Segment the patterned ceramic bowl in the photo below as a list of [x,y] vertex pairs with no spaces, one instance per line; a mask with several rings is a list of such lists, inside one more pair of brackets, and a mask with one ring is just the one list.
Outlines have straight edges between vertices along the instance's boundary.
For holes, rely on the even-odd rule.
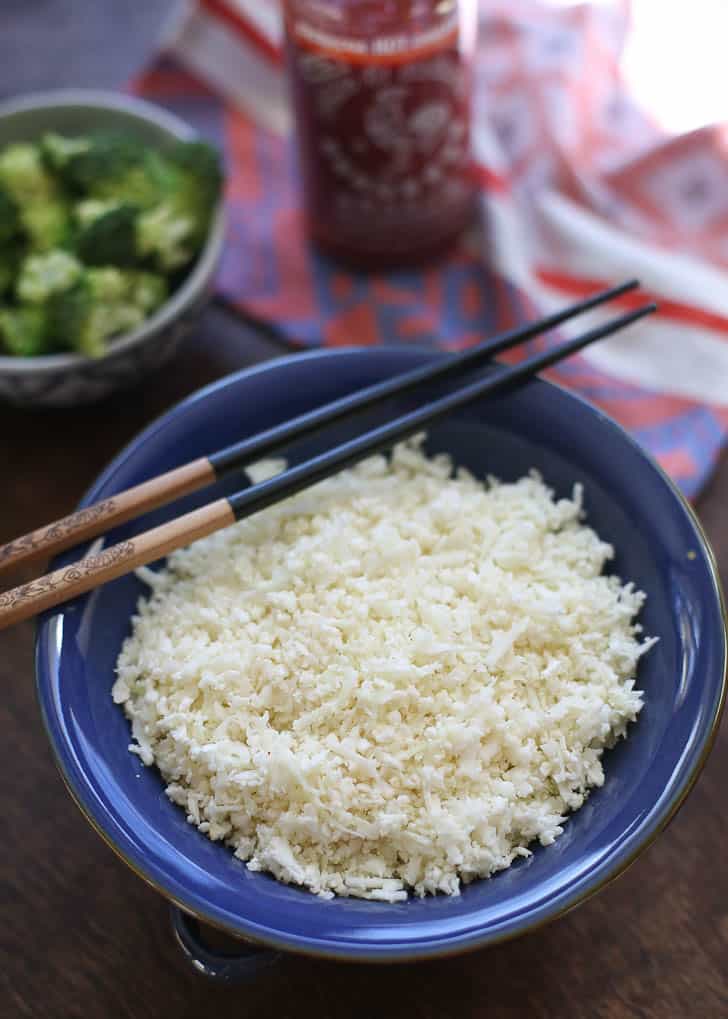
[[[692,511],[669,479],[619,426],[586,402],[544,381],[534,381],[507,397],[478,402],[430,431],[431,449],[447,451],[482,477],[490,472],[511,481],[535,466],[559,495],[570,493],[574,482],[583,483],[588,520],[618,551],[612,568],[648,594],[641,623],[659,642],[640,664],[638,681],[647,702],[628,738],[605,755],[606,781],[568,821],[562,837],[489,880],[474,881],[457,897],[438,896],[393,904],[344,898],[327,901],[248,869],[222,843],[213,843],[186,822],[184,812],[165,797],[160,774],[129,753],[130,731],[125,715],[111,699],[115,663],[143,585],[133,575],[121,578],[44,617],[39,624],[36,661],[39,698],[50,741],[69,789],[90,822],[130,867],[173,902],[176,938],[198,970],[227,980],[252,976],[283,950],[372,962],[423,958],[488,945],[523,933],[573,908],[621,873],[667,825],[692,787],[714,739],[725,694],[726,636],[720,586],[713,557]],[[409,348],[373,348],[294,355],[220,380],[172,409],[132,442],[96,481],[83,502],[86,506],[159,473],[360,388],[423,364],[433,353]],[[108,541],[120,541],[234,488],[236,478],[115,530]],[[241,948],[237,959],[205,949],[198,940],[197,918],[263,947]],[[328,440],[335,443],[348,434],[346,426],[334,426]],[[78,557],[78,549],[56,560],[57,567]],[[318,447],[313,439],[301,455]]]
[[[29,358],[0,356],[0,398],[20,406],[35,407],[60,407],[98,400],[114,391],[131,385],[173,356],[180,342],[209,295],[212,279],[222,251],[224,236],[224,216],[222,201],[214,216],[206,243],[185,279],[164,305],[138,328],[113,340],[105,357],[92,359],[71,353]],[[71,134],[103,129],[128,131],[161,150],[176,140],[195,139],[195,132],[179,118],[146,102],[115,93],[86,90],[62,90],[23,97],[0,105],[0,147],[15,141],[34,140],[47,130]]]

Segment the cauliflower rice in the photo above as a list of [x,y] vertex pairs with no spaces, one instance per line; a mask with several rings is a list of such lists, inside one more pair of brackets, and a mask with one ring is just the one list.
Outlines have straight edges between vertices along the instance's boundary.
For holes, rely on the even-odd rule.
[[643,705],[634,677],[639,657],[651,646],[634,620],[646,596],[601,570],[614,551],[582,522],[581,491],[558,502],[536,473],[510,484],[478,480],[443,456],[427,458],[418,439],[398,446],[390,461],[381,455],[170,556],[162,572],[139,571],[153,590],[142,600],[119,658],[113,696],[131,719],[135,753],[160,769],[170,797],[209,838],[227,842],[248,866],[327,897],[335,893],[391,901],[428,893],[458,894],[461,883],[490,875],[529,853],[529,843],[550,844],[561,833],[566,814],[582,805],[590,788],[603,784],[602,751],[623,736]]

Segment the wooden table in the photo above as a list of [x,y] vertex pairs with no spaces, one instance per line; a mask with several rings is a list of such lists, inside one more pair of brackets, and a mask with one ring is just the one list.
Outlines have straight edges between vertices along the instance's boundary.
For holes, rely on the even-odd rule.
[[[218,989],[186,969],[170,934],[166,903],[127,869],[89,828],[63,789],[46,742],[33,691],[32,624],[0,634],[0,801],[5,818],[0,868],[2,919],[0,926],[0,1016],[10,1019],[162,1019],[205,1016],[286,1019],[293,1017],[434,1017],[550,1017],[554,1019],[704,1017],[728,1016],[728,796],[728,742],[724,726],[704,774],[677,819],[650,850],[615,884],[558,922],[517,942],[445,961],[392,967],[364,967],[291,958],[251,989]],[[210,309],[176,362],[135,392],[88,409],[34,414],[0,408],[0,461],[3,481],[0,502],[0,542],[69,511],[108,459],[155,415],[205,382],[280,352],[272,343]],[[0,31],[0,94],[60,84],[112,85],[122,80],[149,47],[166,5],[119,4],[98,0],[33,4],[4,0]],[[728,582],[728,457],[697,505]]]

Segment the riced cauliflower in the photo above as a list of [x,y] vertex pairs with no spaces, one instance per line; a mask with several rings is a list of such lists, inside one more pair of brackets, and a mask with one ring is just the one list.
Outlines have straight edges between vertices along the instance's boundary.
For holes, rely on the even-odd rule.
[[560,836],[568,812],[580,808],[590,788],[603,784],[602,751],[624,735],[643,705],[634,680],[639,658],[651,645],[635,621],[645,595],[602,571],[613,550],[582,522],[581,493],[558,501],[536,473],[509,484],[479,480],[444,456],[428,458],[417,440],[397,446],[390,460],[380,455],[171,556],[162,572],[142,571],[152,593],[141,602],[120,656],[113,695],[132,721],[133,751],[161,770],[168,795],[209,838],[227,842],[248,867],[326,896],[338,894],[393,901],[440,892],[457,895],[462,883],[490,875]]

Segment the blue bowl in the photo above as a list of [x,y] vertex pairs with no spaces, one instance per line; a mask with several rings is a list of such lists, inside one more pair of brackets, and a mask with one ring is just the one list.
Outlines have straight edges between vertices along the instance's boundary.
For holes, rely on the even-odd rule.
[[[723,604],[715,563],[697,521],[674,485],[622,429],[592,406],[548,383],[536,380],[515,393],[471,407],[431,432],[430,449],[445,449],[476,472],[513,480],[536,466],[559,494],[570,494],[574,481],[583,482],[589,522],[618,549],[614,570],[649,594],[641,622],[660,641],[640,665],[639,684],[646,692],[646,705],[629,738],[605,756],[606,782],[567,823],[562,838],[491,879],[474,882],[461,895],[387,904],[343,898],[326,901],[247,869],[228,849],[202,836],[166,798],[158,772],[128,752],[129,723],[110,697],[115,661],[143,586],[132,576],[120,579],[41,619],[37,644],[37,689],[49,737],[69,789],[90,823],[134,870],[187,913],[256,943],[315,955],[371,961],[425,958],[482,946],[526,932],[582,902],[624,870],[674,816],[703,766],[715,735],[726,689],[726,631]],[[286,358],[225,378],[192,396],[151,425],[115,459],[84,498],[85,505],[353,390],[414,367],[436,355],[424,350],[382,348],[315,353]],[[172,516],[171,508],[115,530],[111,540],[120,540]],[[183,500],[189,509],[211,498],[208,492]],[[337,426],[335,439],[348,432]]]

